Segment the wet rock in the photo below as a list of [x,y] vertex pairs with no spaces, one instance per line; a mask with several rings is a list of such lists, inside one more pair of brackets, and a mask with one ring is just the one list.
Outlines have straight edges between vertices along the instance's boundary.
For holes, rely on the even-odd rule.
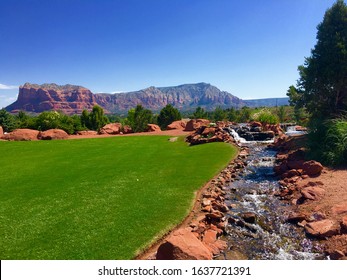
[[215,219],[218,220],[223,218],[225,216],[219,211],[214,211],[211,213],[206,214],[206,217],[211,219]]
[[307,188],[303,188],[301,191],[302,196],[306,199],[313,200],[318,200],[322,198],[325,194],[325,190],[323,188],[317,187],[305,187]]
[[301,222],[306,219],[306,215],[303,213],[290,213],[287,219],[285,220],[288,222],[296,224],[296,223]]
[[312,160],[311,161],[307,161],[303,164],[303,168],[302,168],[305,174],[311,176],[316,176],[322,173],[323,168],[322,164],[316,161]]
[[255,213],[251,212],[245,212],[241,214],[242,219],[246,222],[249,223],[254,224],[256,221],[257,217]]
[[312,222],[306,224],[305,229],[306,233],[315,237],[319,238],[323,238],[330,237],[334,235],[338,234],[339,230],[332,220],[326,219],[324,220]]
[[156,259],[161,260],[212,260],[212,254],[208,248],[188,229],[181,229],[176,231],[159,247],[157,252]]
[[38,140],[39,131],[38,130],[26,129],[17,129],[13,131],[2,136],[2,139],[12,141],[29,141]]
[[282,175],[282,178],[289,178],[296,177],[302,175],[297,171],[299,170],[294,169],[292,169],[286,172]]
[[59,129],[52,129],[42,132],[39,133],[38,138],[42,140],[54,140],[63,139],[67,139],[69,135],[63,130]]
[[112,135],[119,134],[121,130],[121,123],[109,123],[111,124],[107,124],[104,126],[99,130],[99,134],[107,134]]

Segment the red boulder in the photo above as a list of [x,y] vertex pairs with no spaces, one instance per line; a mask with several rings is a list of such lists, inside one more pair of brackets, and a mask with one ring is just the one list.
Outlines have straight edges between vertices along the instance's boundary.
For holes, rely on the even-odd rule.
[[68,134],[63,130],[59,129],[52,129],[42,132],[39,133],[38,138],[42,140],[53,140],[62,139],[66,139],[68,138]]
[[316,161],[312,160],[304,162],[302,169],[303,169],[304,173],[310,176],[315,176],[320,174],[323,169],[323,168],[322,164]]
[[159,247],[157,252],[156,259],[161,260],[212,260],[212,254],[208,248],[194,235],[189,228],[185,229],[180,229],[176,231]]
[[167,130],[181,129],[185,129],[186,127],[186,122],[181,120],[177,120],[179,121],[175,121],[173,122],[167,126]]
[[160,127],[158,125],[154,124],[148,124],[147,127],[148,127],[147,130],[149,132],[154,132],[161,131]]
[[11,132],[12,133],[4,134],[2,137],[2,139],[6,140],[15,141],[27,141],[38,140],[39,131],[38,130],[26,129],[17,129]]
[[99,132],[101,134],[108,134],[112,135],[119,134],[121,130],[121,126],[123,126],[119,123],[110,123],[101,128]]

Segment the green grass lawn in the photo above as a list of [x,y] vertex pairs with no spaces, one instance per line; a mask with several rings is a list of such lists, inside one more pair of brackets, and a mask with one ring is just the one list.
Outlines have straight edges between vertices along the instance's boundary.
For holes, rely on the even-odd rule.
[[190,147],[181,139],[176,142],[169,142],[167,136],[136,136],[126,137],[53,141],[18,142],[0,142],[0,259],[131,259],[138,252],[170,228],[181,221],[188,213],[194,197],[194,192],[221,170],[236,153],[236,147],[223,143],[215,143]]

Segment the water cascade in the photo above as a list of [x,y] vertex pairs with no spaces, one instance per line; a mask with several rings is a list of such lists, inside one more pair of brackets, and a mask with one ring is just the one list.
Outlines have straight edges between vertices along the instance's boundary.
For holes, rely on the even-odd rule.
[[226,252],[225,259],[232,259],[235,252],[241,252],[247,259],[322,259],[321,250],[318,245],[306,238],[302,230],[292,225],[285,222],[286,213],[289,205],[279,199],[272,194],[280,187],[273,171],[275,159],[275,150],[268,148],[266,144],[254,141],[248,142],[238,136],[234,129],[230,129],[230,133],[240,144],[248,146],[250,154],[247,159],[247,166],[235,181],[230,183],[227,190],[226,202],[230,209],[228,216],[228,220],[227,241],[229,245],[230,251]]

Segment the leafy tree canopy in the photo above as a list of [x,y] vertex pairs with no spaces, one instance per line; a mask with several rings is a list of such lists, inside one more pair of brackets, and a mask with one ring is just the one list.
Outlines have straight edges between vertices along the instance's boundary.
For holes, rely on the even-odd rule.
[[347,109],[347,7],[343,0],[337,0],[330,9],[326,11],[323,21],[317,27],[317,42],[311,52],[311,56],[305,59],[305,64],[299,67],[300,80],[298,80],[297,89],[290,87],[288,95],[291,99],[292,104],[306,108],[313,118],[327,119],[338,116]]
[[171,104],[167,104],[160,112],[157,120],[158,121],[158,125],[162,128],[160,129],[166,129],[166,127],[174,121],[179,120],[182,118],[180,113],[178,109],[174,108]]

